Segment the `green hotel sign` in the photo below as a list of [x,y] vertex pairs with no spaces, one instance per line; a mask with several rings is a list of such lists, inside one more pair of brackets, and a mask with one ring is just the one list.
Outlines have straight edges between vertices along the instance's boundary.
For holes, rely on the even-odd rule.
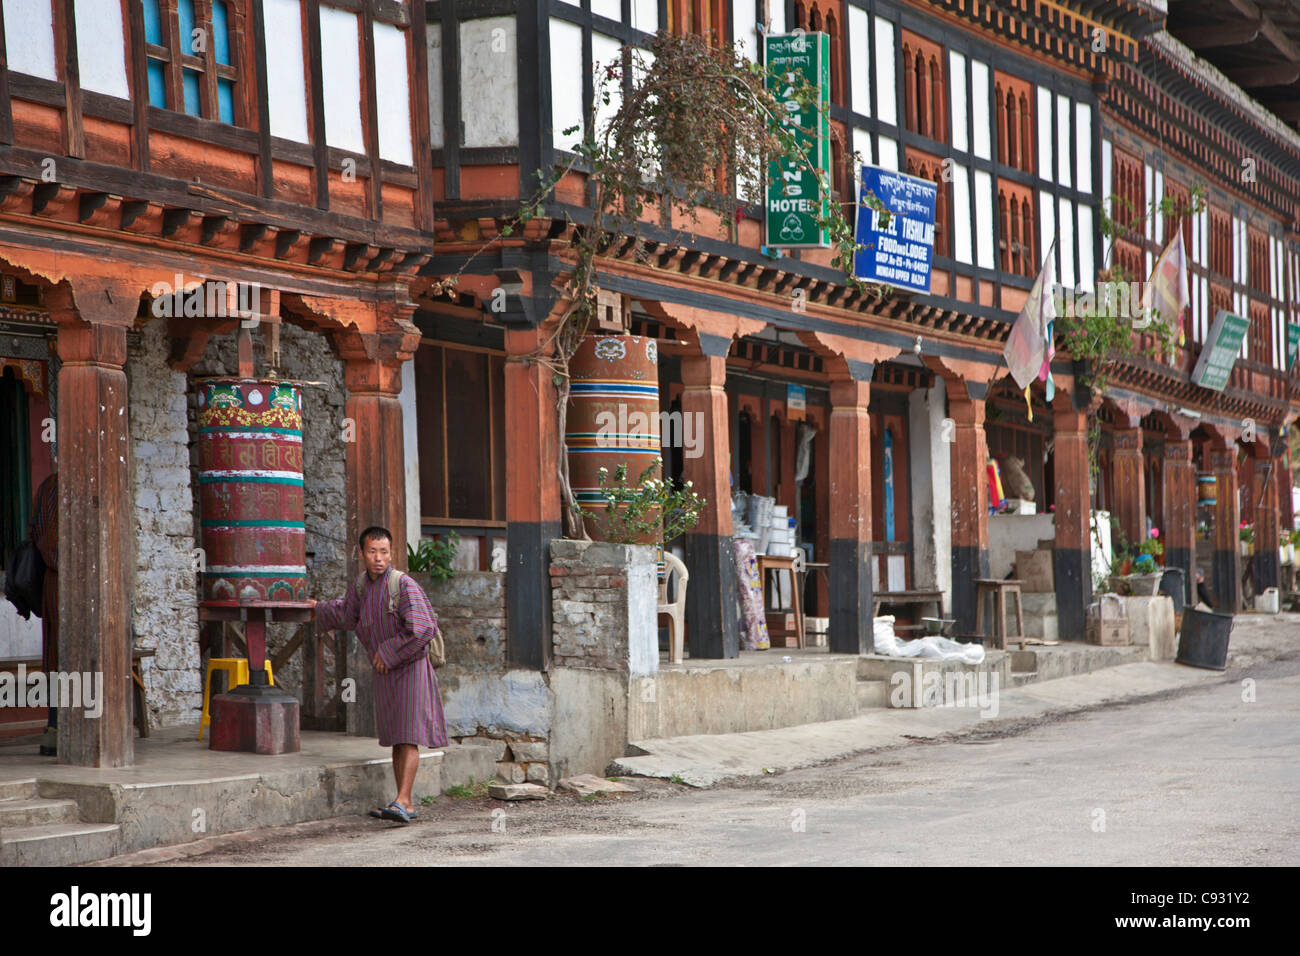
[[[816,222],[829,216],[829,189],[819,182],[814,170],[828,171],[830,167],[829,108],[829,36],[824,33],[800,33],[791,35],[769,35],[764,38],[765,63],[768,73],[768,87],[783,108],[781,122],[793,131],[805,151],[807,166],[783,159],[770,162],[765,199],[766,243],[772,247],[799,248],[828,248],[830,244],[829,230]],[[816,88],[818,105],[810,104],[801,109],[793,91],[804,84]]]
[[1207,389],[1222,391],[1227,383],[1233,366],[1240,353],[1243,340],[1249,328],[1249,320],[1221,309],[1216,315],[1191,377],[1192,383]]
[[1288,323],[1287,328],[1287,368],[1290,369],[1300,360],[1300,324]]

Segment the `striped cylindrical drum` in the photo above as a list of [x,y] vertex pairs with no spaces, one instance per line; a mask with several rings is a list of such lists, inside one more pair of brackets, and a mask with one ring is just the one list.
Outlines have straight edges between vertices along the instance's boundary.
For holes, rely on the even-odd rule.
[[301,392],[293,383],[239,379],[204,380],[198,396],[201,525],[204,554],[203,597],[208,602],[294,601],[306,599],[305,536]]
[[[636,485],[647,466],[655,466],[651,477],[662,478],[660,431],[660,419],[656,340],[652,338],[626,335],[588,335],[570,360],[570,398],[565,437],[569,455],[570,484],[577,500],[587,511],[600,512],[606,505],[600,490],[600,468],[607,468],[611,485],[618,466],[626,464],[629,485]],[[588,520],[587,529],[593,538],[600,539],[599,530]],[[657,537],[644,543],[660,543]]]
[[1197,476],[1198,506],[1207,506],[1216,504],[1217,498],[1217,477],[1212,473],[1202,473]]

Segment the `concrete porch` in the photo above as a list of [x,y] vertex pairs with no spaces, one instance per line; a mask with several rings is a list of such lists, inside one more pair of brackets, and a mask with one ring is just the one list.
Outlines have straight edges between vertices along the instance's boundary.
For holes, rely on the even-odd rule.
[[[38,754],[35,739],[0,747],[0,866],[74,864],[150,847],[187,842],[215,834],[365,812],[392,801],[394,788],[389,751],[372,738],[303,730],[299,753],[274,756],[210,751],[192,724],[156,729],[149,738],[135,740],[135,765],[127,768],[99,769],[59,764]],[[496,755],[488,745],[452,743],[447,749],[422,751],[415,791],[417,797],[439,794],[451,786],[494,777]]]

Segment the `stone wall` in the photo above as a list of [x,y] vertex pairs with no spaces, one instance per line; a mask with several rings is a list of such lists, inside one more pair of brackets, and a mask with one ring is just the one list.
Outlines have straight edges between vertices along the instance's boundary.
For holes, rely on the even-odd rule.
[[560,540],[552,541],[550,572],[552,587],[553,647],[555,666],[618,670],[640,676],[657,670],[658,651],[655,609],[657,590],[653,552],[650,548],[600,542]]
[[491,572],[457,571],[451,579],[433,584],[424,575],[414,575],[426,591],[437,614],[446,649],[447,664],[437,671],[450,738],[457,743],[489,743],[496,749],[497,775],[504,781],[550,783],[547,740],[551,721],[551,697],[544,673],[509,668],[506,658],[505,600],[506,574]]
[[625,755],[628,740],[629,698],[657,674],[659,659],[656,619],[657,581],[653,548],[600,542],[557,540],[551,542],[551,565],[553,629],[553,666],[549,679],[555,705],[548,754],[551,774],[557,778],[582,773],[602,774],[609,762]]
[[[324,335],[286,323],[281,326],[281,364],[279,377],[286,380],[323,383],[303,386],[304,505],[306,529],[306,564],[309,595],[321,600],[343,596],[347,582],[347,558],[353,546],[347,540],[346,521],[345,450],[343,427],[346,392],[343,382],[343,367]],[[191,369],[191,377],[233,374],[238,367],[236,334],[213,337],[200,361]],[[274,677],[290,693],[301,696],[301,650]],[[268,629],[268,651],[272,655],[291,639],[297,625],[274,625]],[[254,357],[259,376],[266,368],[262,335],[254,329]],[[332,642],[323,642],[327,688],[334,685]],[[198,536],[197,444],[192,457],[195,527],[194,535]],[[194,390],[190,386],[191,428],[196,430]]]
[[186,375],[172,371],[166,363],[170,345],[164,320],[155,319],[129,337],[127,366],[129,427],[132,441],[132,488],[136,533],[134,539],[133,637],[136,648],[155,649],[156,655],[142,667],[152,725],[192,722],[198,719],[202,702],[197,617],[194,512],[191,484]]

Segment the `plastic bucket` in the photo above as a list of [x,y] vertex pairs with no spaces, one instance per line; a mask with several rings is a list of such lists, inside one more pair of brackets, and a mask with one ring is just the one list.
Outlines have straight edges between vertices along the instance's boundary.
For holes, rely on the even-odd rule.
[[1232,614],[1187,608],[1183,616],[1176,662],[1192,666],[1218,670],[1225,670],[1230,635],[1234,619]]
[[1165,569],[1159,585],[1159,592],[1168,596],[1172,599],[1174,614],[1182,614],[1186,604],[1186,589],[1185,570],[1180,567],[1169,567]]

